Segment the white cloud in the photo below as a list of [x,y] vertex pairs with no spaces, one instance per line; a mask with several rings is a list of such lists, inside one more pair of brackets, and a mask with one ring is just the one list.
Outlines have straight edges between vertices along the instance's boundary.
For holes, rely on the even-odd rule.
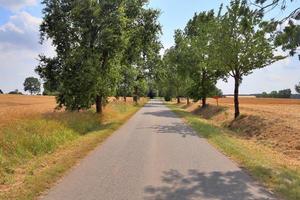
[[0,6],[8,9],[14,12],[15,12],[27,6],[33,6],[37,4],[37,0],[0,0]]
[[42,20],[33,16],[26,12],[22,11],[23,12],[18,12],[9,18],[8,22],[0,26],[0,88],[6,92],[16,89],[23,90],[23,82],[26,77],[31,76],[37,76],[34,72],[34,68],[38,65],[37,56],[42,53],[49,56],[54,56],[54,49],[49,41],[42,45],[39,44],[39,26]]
[[3,43],[8,43],[12,45],[16,45],[19,47],[33,49],[38,49],[40,46],[38,42],[39,40],[39,24],[41,23],[41,19],[32,16],[28,13],[24,11],[22,11],[10,17],[8,22],[1,26],[0,27],[0,49],[2,45],[3,47]]

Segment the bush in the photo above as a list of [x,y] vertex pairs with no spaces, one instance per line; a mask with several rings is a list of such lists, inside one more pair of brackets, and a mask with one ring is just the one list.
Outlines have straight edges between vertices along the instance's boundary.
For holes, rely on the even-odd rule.
[[165,101],[169,101],[167,102],[171,101],[171,97],[170,96],[166,96],[164,97]]

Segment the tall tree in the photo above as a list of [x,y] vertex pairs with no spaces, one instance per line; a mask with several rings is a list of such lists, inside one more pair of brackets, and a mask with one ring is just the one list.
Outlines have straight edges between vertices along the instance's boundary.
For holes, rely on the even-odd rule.
[[239,104],[239,88],[242,81],[243,77],[252,73],[254,69],[263,68],[282,58],[274,56],[275,47],[272,38],[268,37],[266,30],[263,28],[262,13],[256,10],[251,10],[245,0],[233,0],[222,18],[222,26],[221,30],[223,47],[220,58],[222,59],[223,65],[227,72],[234,80],[234,96],[235,118],[236,118],[240,115]]
[[165,87],[165,92],[164,90],[165,96],[174,97],[178,98],[177,99],[177,103],[181,103],[180,98],[184,96],[185,92],[184,81],[184,77],[182,73],[181,74],[180,64],[181,64],[180,60],[179,60],[181,56],[179,54],[178,48],[174,47],[169,48],[171,49],[166,50],[163,60],[164,62],[164,71],[165,75],[163,84]]
[[193,19],[189,21],[185,29],[186,41],[186,50],[188,53],[187,60],[187,64],[190,68],[189,70],[192,81],[190,92],[194,100],[202,99],[202,107],[207,106],[206,101],[207,97],[213,95],[216,87],[215,87],[217,80],[223,77],[224,72],[218,62],[218,58],[216,53],[219,52],[217,48],[220,40],[217,35],[219,27],[219,17],[215,17],[214,11],[210,10],[212,11],[204,12],[194,15]]
[[[44,0],[43,3],[45,5],[43,22],[40,29],[42,41],[45,39],[50,38],[55,46],[57,55],[55,58],[49,58],[41,57],[41,63],[36,70],[51,87],[57,89],[58,95],[57,100],[60,106],[64,106],[69,110],[77,110],[90,108],[95,103],[98,114],[101,113],[107,97],[115,93],[117,85],[120,81],[122,76],[120,72],[125,60],[128,65],[134,64],[129,57],[124,58],[125,53],[130,45],[130,38],[140,38],[139,30],[146,26],[141,19],[147,16],[147,12],[157,11],[144,8],[147,1],[143,0],[134,0],[130,1],[120,0],[103,1],[89,0],[84,1],[76,0]],[[132,54],[136,55],[142,51],[138,49]],[[150,15],[149,19],[156,20],[156,16]],[[152,34],[157,36],[157,31]],[[144,43],[149,44],[149,40]]]
[[23,85],[24,85],[24,91],[29,91],[32,96],[32,94],[36,94],[40,93],[41,85],[40,80],[39,82],[38,78],[33,77],[29,77],[27,78],[26,78]]

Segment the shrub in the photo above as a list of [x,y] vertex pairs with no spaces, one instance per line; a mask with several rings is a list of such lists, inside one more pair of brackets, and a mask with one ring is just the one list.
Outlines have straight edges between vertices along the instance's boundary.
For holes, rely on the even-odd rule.
[[170,96],[166,96],[164,97],[165,101],[169,101],[167,102],[171,101],[171,97]]

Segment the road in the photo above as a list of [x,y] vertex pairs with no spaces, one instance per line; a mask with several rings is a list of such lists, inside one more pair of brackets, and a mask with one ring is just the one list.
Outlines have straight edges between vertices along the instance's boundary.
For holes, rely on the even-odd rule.
[[158,100],[153,100],[139,111],[124,125],[103,144],[92,152],[76,166],[58,183],[39,199],[46,200],[167,200],[194,200],[198,199],[211,200],[257,200],[276,199],[271,194],[257,183],[233,162],[214,148],[203,138],[198,137],[184,122]]

